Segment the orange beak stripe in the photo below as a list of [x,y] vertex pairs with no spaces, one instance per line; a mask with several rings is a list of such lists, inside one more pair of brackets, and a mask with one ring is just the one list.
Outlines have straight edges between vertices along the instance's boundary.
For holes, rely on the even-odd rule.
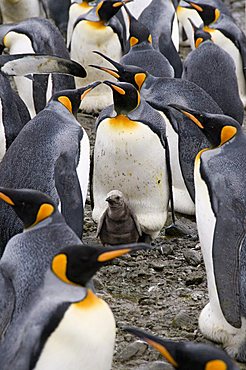
[[128,248],[129,249],[122,249],[113,251],[105,252],[99,255],[98,260],[98,262],[105,262],[121,256],[130,252],[132,250]]
[[191,114],[187,112],[182,110],[182,113],[195,123],[196,125],[202,129],[204,129],[203,125],[201,123],[196,117]]
[[4,193],[0,192],[0,198],[5,202],[10,205],[15,206],[14,202],[10,199],[12,198],[10,198],[6,195]]
[[126,94],[125,90],[117,86],[112,84],[113,85],[111,85],[113,89],[119,93],[119,94],[124,95]]
[[151,346],[155,349],[159,351],[166,360],[175,367],[178,367],[178,365],[177,363],[167,350],[165,347],[158,343],[154,341],[147,338],[144,338],[144,342],[145,341]]

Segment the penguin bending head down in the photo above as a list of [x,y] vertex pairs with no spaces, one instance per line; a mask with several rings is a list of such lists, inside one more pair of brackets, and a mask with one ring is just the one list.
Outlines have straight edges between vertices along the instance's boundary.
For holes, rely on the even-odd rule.
[[136,336],[161,353],[161,354],[175,369],[182,370],[239,370],[238,366],[234,363],[230,357],[221,349],[211,345],[201,343],[187,342],[175,342],[171,340],[158,337],[136,328],[126,327],[124,330]]

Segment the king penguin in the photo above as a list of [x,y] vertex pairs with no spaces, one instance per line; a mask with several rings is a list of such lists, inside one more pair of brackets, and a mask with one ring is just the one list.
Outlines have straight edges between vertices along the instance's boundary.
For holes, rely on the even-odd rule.
[[166,140],[165,123],[161,115],[143,101],[135,87],[127,83],[114,83],[106,80],[105,83],[113,90],[114,105],[103,110],[99,116],[96,123],[97,128],[94,152],[93,182],[92,186],[94,206],[92,216],[97,223],[108,205],[105,200],[108,192],[114,189],[120,191],[128,198],[130,206],[139,221],[144,240],[155,239],[166,222],[169,198],[170,169],[168,165],[168,148]]
[[49,0],[41,0],[44,10],[46,14],[47,18],[51,18],[54,22],[56,26],[57,26],[64,37],[65,39],[67,32],[68,21],[69,15],[69,8],[71,4],[71,0],[55,0],[57,1]]
[[[98,4],[85,14],[78,17],[74,25],[71,41],[70,49],[71,58],[81,64],[87,69],[88,65],[98,63],[98,57],[92,52],[95,50],[100,50],[115,59],[119,61],[122,55],[125,43],[122,23],[115,16],[116,14],[124,4],[133,0],[124,0],[120,1],[116,0],[106,0],[104,1],[100,1]],[[105,87],[106,86],[101,86],[92,94],[86,98],[83,104],[83,110],[90,112],[99,111],[112,103],[112,97]],[[87,79],[83,80],[76,78],[76,86],[79,87],[83,84],[87,84],[93,82],[93,81],[102,79],[102,72],[88,69]]]
[[[194,187],[194,163],[197,152],[204,147],[208,147],[208,141],[197,128],[185,123],[187,118],[177,112],[171,112],[167,105],[173,101],[181,103],[185,101],[187,106],[197,109],[203,109],[209,112],[216,113],[222,113],[222,111],[212,98],[201,88],[192,82],[180,79],[172,78],[158,78],[153,76],[141,68],[119,64],[104,55],[99,54],[113,64],[116,70],[113,70],[98,66],[97,67],[111,74],[122,82],[128,82],[133,84],[139,91],[144,100],[161,114],[165,121],[166,125],[166,134],[169,142],[174,202],[174,209],[178,212],[190,215],[194,215],[195,210],[194,203],[195,192]],[[184,123],[179,126],[179,122]]]
[[244,109],[242,102],[239,95],[235,64],[229,54],[220,47],[212,42],[210,33],[204,31],[201,26],[199,29],[194,26],[194,36],[196,49],[189,53],[184,62],[184,68],[182,78],[193,82],[202,88],[215,100],[222,110],[224,114],[231,116],[241,124],[243,123]]
[[129,32],[129,44],[130,48],[127,54],[124,55],[120,60],[121,63],[127,65],[135,65],[144,69],[151,73],[153,75],[159,77],[174,77],[174,70],[169,61],[168,58],[161,54],[159,51],[155,50],[152,44],[152,36],[147,28],[142,23],[132,16],[128,9],[125,7],[126,10],[129,17],[129,25],[130,23]]
[[54,255],[59,252],[62,246],[78,245],[82,243],[75,233],[71,230],[58,210],[54,201],[48,196],[38,191],[29,189],[14,189],[0,188],[0,200],[5,202],[12,211],[9,215],[16,214],[21,221],[24,228],[24,232],[20,233],[9,240],[7,247],[0,261],[0,283],[1,289],[0,308],[0,338],[4,334],[10,322],[16,318],[29,302],[31,296],[43,282],[45,273]]
[[191,342],[175,342],[171,340],[158,337],[136,328],[126,327],[124,330],[136,336],[158,351],[172,366],[179,370],[239,370],[238,366],[231,359],[223,350],[214,346],[207,344]]
[[127,253],[148,248],[148,245],[141,244],[127,244],[115,247],[107,248],[88,246],[73,246],[61,249],[53,259],[51,267],[47,272],[43,287],[34,295],[27,311],[20,315],[17,320],[12,323],[0,348],[1,369],[24,370],[30,369],[41,370],[65,370],[69,369],[84,370],[111,370],[116,330],[113,313],[105,301],[95,295],[90,289],[86,288],[88,282],[99,269],[110,261]]
[[[25,53],[36,54],[48,54],[57,56],[68,59],[70,58],[64,41],[58,29],[48,20],[40,18],[32,18],[16,24],[4,25],[0,26],[0,38],[1,42],[8,50],[10,54],[20,54]],[[60,74],[55,74],[51,75],[35,75],[31,78],[21,77],[15,77],[15,81],[18,93],[25,103],[29,111],[32,118],[40,111],[44,108],[47,102],[54,93],[62,90],[75,88],[74,77]]]
[[[202,26],[203,22],[201,15],[196,9],[189,6],[185,0],[181,0],[177,8],[177,13],[178,19],[181,25],[182,31],[183,29],[181,40],[181,45],[190,45],[193,50],[195,48],[194,41],[194,37],[193,28],[189,20],[192,20],[196,27]],[[222,0],[207,0],[206,3],[213,6],[217,7],[221,13],[225,14],[230,17],[231,17],[230,11]],[[197,1],[193,3],[199,6],[200,2],[201,1]]]
[[199,320],[199,327],[204,336],[213,341],[222,343],[228,353],[239,361],[246,362],[246,299],[245,283],[246,277],[246,247],[245,243],[246,197],[245,185],[246,175],[245,167],[246,159],[245,147],[246,143],[246,137],[239,123],[229,116],[210,114],[196,111],[179,106],[173,105],[173,108],[177,109],[202,131],[212,146],[199,152],[196,157],[194,173],[195,183],[195,197],[197,227],[206,269],[209,295],[209,302],[202,310]]
[[[26,124],[8,150],[0,164],[0,184],[5,187],[12,188],[29,188],[42,191],[51,196],[58,206],[59,204],[66,221],[81,239],[82,235],[83,212],[87,191],[89,175],[89,140],[85,131],[74,117],[84,96],[100,83],[95,83],[79,89],[62,91],[54,95],[44,110]],[[10,213],[4,204],[0,204],[0,243],[2,252],[10,237],[21,231],[21,225],[16,216]]]
[[204,30],[210,33],[212,37],[213,42],[218,45],[222,48],[231,56],[234,61],[236,68],[236,73],[238,82],[239,92],[242,101],[245,108],[246,104],[246,37],[243,31],[238,27],[233,19],[220,11],[219,8],[201,2],[199,5],[188,0],[186,0],[190,5],[191,7],[196,9],[199,13],[203,21],[204,25]]

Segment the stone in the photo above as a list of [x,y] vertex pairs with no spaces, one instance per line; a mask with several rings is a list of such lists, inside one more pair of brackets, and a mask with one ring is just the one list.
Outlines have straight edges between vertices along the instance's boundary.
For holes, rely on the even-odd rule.
[[146,350],[148,346],[147,344],[141,341],[138,340],[132,343],[131,343],[124,348],[123,351],[116,355],[117,360],[123,361],[124,362],[128,361],[134,357],[137,356],[142,356]]
[[185,249],[183,253],[185,259],[189,265],[193,266],[197,266],[201,263],[202,259],[201,253],[198,251],[197,251],[190,249]]

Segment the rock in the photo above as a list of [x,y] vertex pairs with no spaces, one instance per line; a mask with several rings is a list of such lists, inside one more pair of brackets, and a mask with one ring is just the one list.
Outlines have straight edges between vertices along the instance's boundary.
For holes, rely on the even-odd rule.
[[116,359],[121,361],[125,362],[131,359],[137,355],[140,356],[142,356],[146,350],[148,346],[147,344],[139,340],[129,344],[128,346],[124,348],[122,352],[116,355]]
[[193,271],[195,272],[191,272],[186,278],[186,286],[193,285],[198,285],[202,283],[204,279],[204,277],[202,273],[197,271]]
[[192,328],[193,324],[193,317],[191,317],[184,311],[180,311],[174,318],[172,322],[172,326],[176,328],[184,329],[188,329]]
[[135,367],[131,370],[171,370],[174,368],[169,364],[164,362],[158,361],[157,361],[150,363],[151,362],[147,362],[143,364],[139,367]]
[[166,264],[165,263],[157,262],[153,262],[148,266],[152,267],[155,271],[162,271],[166,266]]
[[94,287],[96,291],[100,291],[104,290],[104,286],[100,279],[97,277],[93,277],[93,281]]
[[190,249],[185,249],[183,253],[184,257],[188,264],[192,266],[196,266],[200,264],[202,260],[201,252]]

